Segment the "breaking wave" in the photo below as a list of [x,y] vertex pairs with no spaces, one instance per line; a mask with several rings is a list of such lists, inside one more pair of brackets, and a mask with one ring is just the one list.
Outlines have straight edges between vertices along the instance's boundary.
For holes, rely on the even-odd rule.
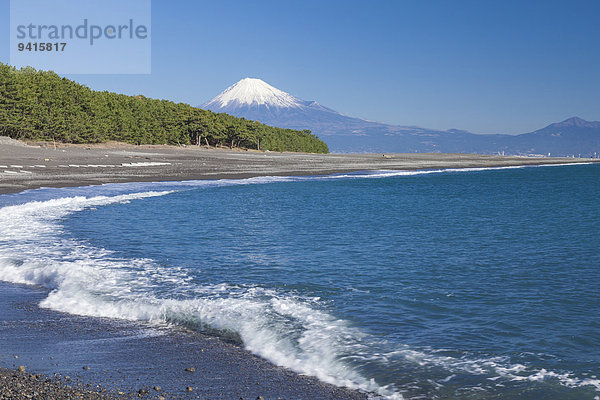
[[114,185],[103,188],[89,188],[88,192],[108,192],[112,195],[63,197],[0,207],[0,280],[19,284],[40,285],[50,290],[48,295],[39,305],[43,307],[72,314],[140,321],[161,325],[172,324],[225,333],[239,338],[246,349],[274,363],[332,384],[357,389],[390,399],[403,399],[401,391],[393,381],[379,382],[368,374],[369,368],[379,370],[401,370],[407,366],[443,369],[445,376],[431,385],[439,385],[452,380],[455,374],[466,373],[487,376],[489,382],[555,379],[565,386],[572,387],[590,385],[600,391],[600,379],[577,379],[570,374],[534,369],[499,357],[486,359],[445,356],[434,350],[425,351],[390,343],[370,336],[348,322],[331,314],[320,299],[253,285],[233,285],[229,284],[199,285],[185,268],[165,267],[150,259],[123,259],[108,251],[65,236],[60,222],[75,212],[169,195],[174,191],[192,187],[353,178],[374,178],[446,172],[442,170],[429,171],[383,171],[315,177],[265,177],[240,180],[123,185],[130,189],[152,188],[169,189],[113,195]]

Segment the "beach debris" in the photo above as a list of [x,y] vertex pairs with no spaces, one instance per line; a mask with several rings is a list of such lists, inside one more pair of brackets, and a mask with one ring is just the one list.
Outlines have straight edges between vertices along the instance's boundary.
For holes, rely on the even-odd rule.
[[83,370],[89,370],[90,368],[90,367],[86,365],[87,366],[83,366]]
[[193,391],[193,388],[189,386],[185,388],[187,389],[186,390],[189,392]]
[[26,370],[25,366],[19,366],[18,369],[19,372],[25,372]]
[[149,390],[148,390],[144,388],[138,390],[138,394],[141,396],[145,396],[149,394]]
[[155,391],[159,392],[163,389],[159,386],[154,386],[153,388]]
[[14,358],[17,359],[20,357],[18,355],[14,355]]
[[264,400],[264,397],[263,396],[259,396],[255,399],[258,400]]
[[184,369],[186,370],[184,371],[189,372],[194,372],[196,371],[194,367],[188,367]]

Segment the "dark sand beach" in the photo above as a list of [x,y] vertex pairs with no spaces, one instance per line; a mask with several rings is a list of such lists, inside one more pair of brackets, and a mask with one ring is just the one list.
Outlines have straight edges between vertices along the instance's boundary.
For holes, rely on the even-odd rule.
[[152,146],[138,146],[116,143],[97,145],[69,145],[48,143],[28,145],[8,138],[0,138],[0,193],[12,193],[42,187],[55,187],[78,186],[123,182],[175,181],[201,179],[245,178],[254,176],[315,175],[365,170],[414,170],[448,168],[492,167],[526,165],[555,164],[600,161],[580,158],[546,158],[460,154],[314,154],[265,152],[219,149],[208,149],[200,147]]
[[[39,308],[37,304],[49,293],[46,289],[0,283],[0,364],[7,369],[0,369],[0,399],[51,398],[83,398],[94,399],[139,397],[156,398],[256,399],[260,396],[265,399],[365,399],[366,394],[333,386],[273,365],[243,349],[234,337],[230,341],[182,329],[163,329],[128,322],[73,316]],[[236,178],[276,175],[308,175],[370,170],[405,170],[515,166],[600,161],[588,159],[511,157],[459,154],[302,154],[165,146],[137,146],[115,143],[100,145],[79,145],[27,144],[0,137],[0,194],[14,193],[34,188],[78,186],[122,182]],[[19,366],[25,367],[26,372],[18,371]]]
[[[181,329],[162,329],[125,321],[75,316],[38,308],[37,303],[47,296],[48,290],[0,282],[0,336],[0,364],[8,369],[0,369],[0,399],[53,398],[57,399],[74,398],[98,399],[115,398],[158,398],[162,396],[168,399],[255,399],[261,396],[265,399],[366,399],[365,394],[326,384],[312,377],[302,376],[274,365],[245,351],[234,339],[230,341]],[[18,366],[24,366],[27,372],[18,372]],[[75,396],[76,391],[84,397]]]

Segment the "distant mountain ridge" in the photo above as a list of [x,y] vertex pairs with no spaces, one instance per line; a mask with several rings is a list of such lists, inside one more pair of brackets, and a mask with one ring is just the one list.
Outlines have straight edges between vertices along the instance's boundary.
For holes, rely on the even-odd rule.
[[222,112],[276,126],[294,129],[309,129],[327,143],[332,152],[431,152],[497,154],[516,155],[589,156],[600,155],[600,121],[588,121],[575,117],[548,126],[533,132],[517,135],[493,134],[477,134],[462,130],[452,129],[444,131],[411,126],[401,126],[370,121],[341,114],[314,101],[305,101],[255,78],[245,78],[236,83],[217,96],[199,107],[216,112]]

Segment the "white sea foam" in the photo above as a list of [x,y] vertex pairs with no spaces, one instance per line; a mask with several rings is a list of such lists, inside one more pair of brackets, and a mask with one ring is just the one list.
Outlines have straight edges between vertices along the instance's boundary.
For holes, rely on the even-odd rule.
[[[173,191],[148,191],[139,193],[89,197],[81,196],[37,201],[0,208],[0,281],[44,286],[51,291],[39,306],[73,314],[141,321],[159,324],[176,324],[234,333],[239,336],[248,350],[274,363],[337,385],[360,389],[389,399],[401,399],[403,395],[391,384],[377,383],[355,367],[361,362],[391,365],[396,363],[440,367],[449,372],[436,386],[451,381],[456,373],[480,375],[495,383],[510,381],[555,379],[567,387],[592,386],[600,391],[600,380],[591,378],[581,379],[569,374],[530,368],[520,364],[512,364],[505,358],[471,359],[442,356],[433,351],[419,351],[406,346],[397,346],[390,351],[382,350],[381,343],[348,323],[328,313],[318,300],[255,286],[237,286],[225,284],[201,285],[194,282],[186,269],[160,266],[150,259],[124,259],[116,257],[112,252],[94,247],[62,235],[61,220],[70,214],[98,207],[167,195]],[[218,186],[296,181],[403,176],[445,172],[449,170],[427,171],[382,171],[314,177],[262,177],[239,180],[200,181],[159,184],[160,188]],[[137,184],[136,189],[152,187],[152,184]]]
[[[425,352],[407,348],[396,350],[385,355],[388,360],[399,358],[412,361],[421,366],[442,366],[445,370],[455,373],[467,373],[473,375],[487,376],[486,380],[494,382],[501,380],[504,382],[509,381],[520,381],[541,382],[545,380],[555,380],[564,386],[573,388],[587,386],[591,386],[600,392],[600,379],[590,378],[580,378],[569,372],[561,372],[549,371],[543,368],[539,369],[529,367],[519,363],[511,363],[507,357],[470,358],[463,357],[459,358],[439,355],[436,351]],[[454,375],[438,381],[443,382],[453,379]],[[505,385],[498,382],[499,387]]]
[[169,190],[112,196],[75,197],[33,202],[0,208],[0,279],[9,282],[44,286],[51,291],[41,303],[41,307],[79,315],[114,318],[163,324],[181,324],[232,332],[239,335],[247,349],[275,363],[318,378],[326,382],[377,393],[388,398],[402,398],[399,394],[364,377],[338,358],[345,344],[361,338],[361,333],[346,323],[312,306],[314,299],[305,299],[258,287],[237,287],[224,284],[201,286],[190,283],[190,277],[183,269],[158,267],[151,259],[116,259],[111,252],[61,237],[60,220],[72,213],[101,206],[168,194]]

